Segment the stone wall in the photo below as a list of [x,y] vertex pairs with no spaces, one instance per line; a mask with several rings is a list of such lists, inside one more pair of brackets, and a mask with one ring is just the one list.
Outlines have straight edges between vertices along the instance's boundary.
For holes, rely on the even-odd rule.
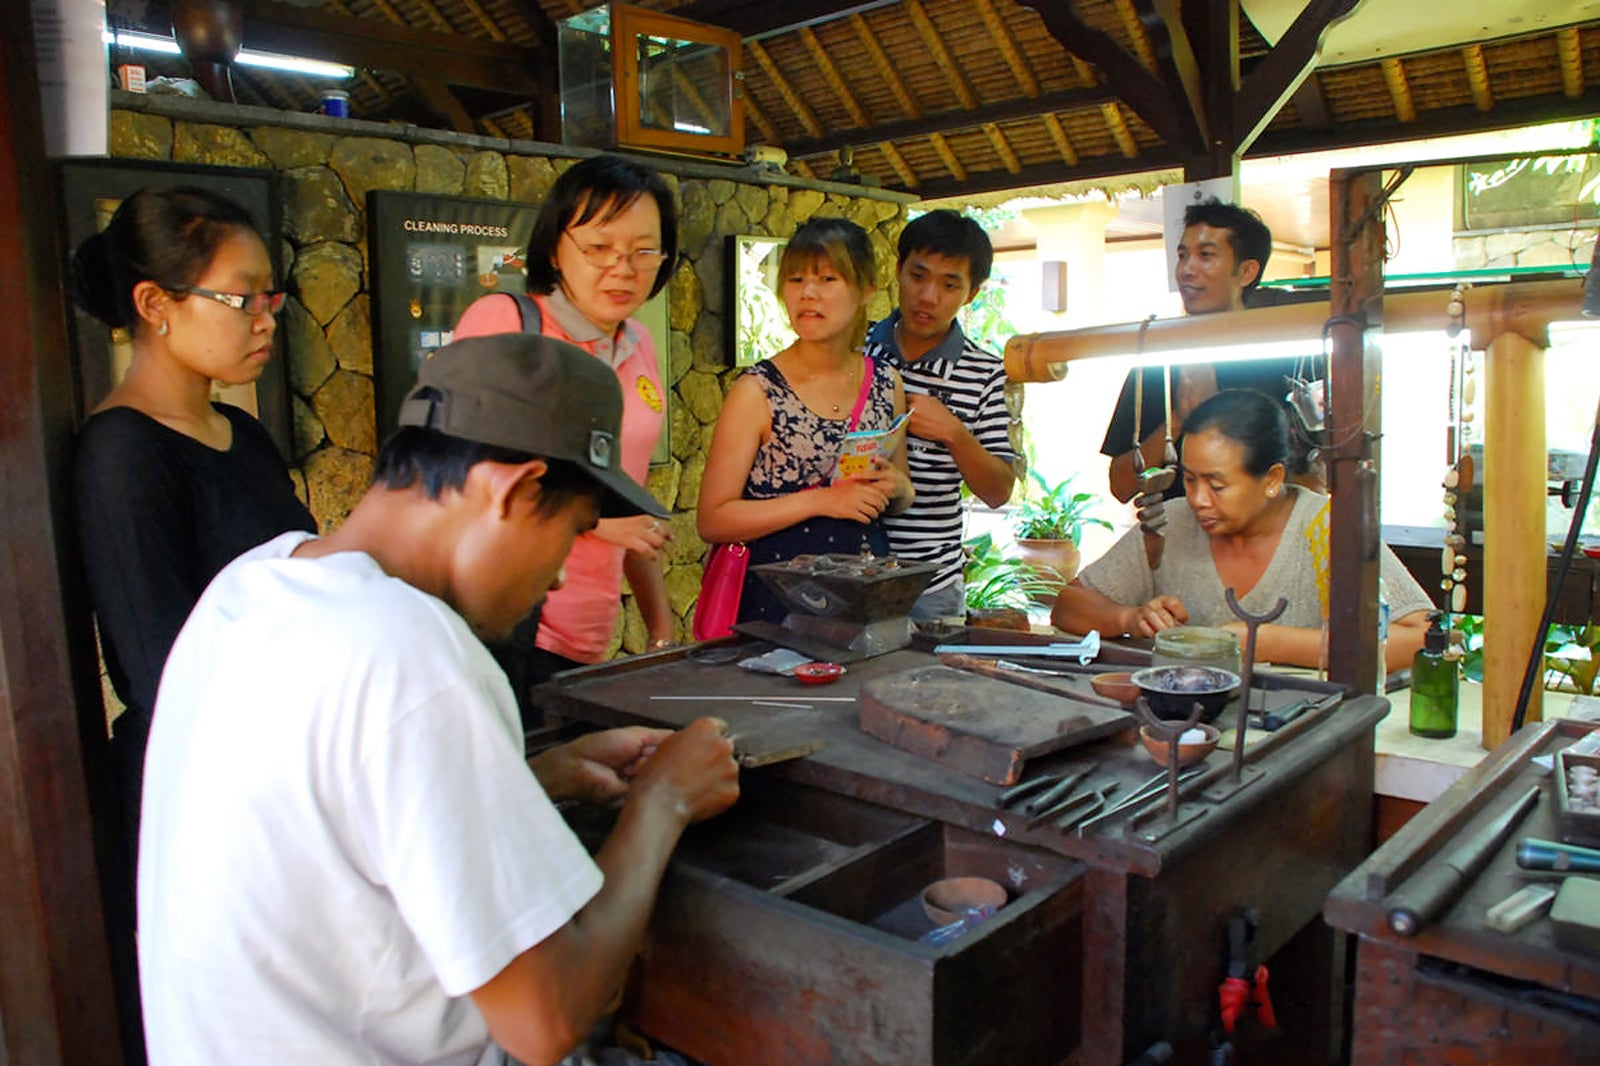
[[1517,267],[1587,267],[1596,237],[1594,228],[1559,227],[1546,229],[1515,230],[1479,235],[1457,234],[1452,241],[1456,269],[1499,269]]
[[[342,521],[368,484],[376,453],[370,278],[366,241],[365,192],[378,188],[539,204],[560,172],[588,151],[166,97],[113,94],[110,153],[117,157],[275,170],[281,174],[282,238],[281,267],[290,297],[279,320],[293,411],[293,474],[321,528],[328,530]],[[885,284],[870,308],[873,319],[888,314],[895,243],[906,220],[908,197],[846,184],[810,182],[783,174],[694,162],[649,159],[677,189],[683,262],[670,286],[670,341],[663,355],[663,380],[670,383],[671,463],[652,468],[648,486],[673,512],[674,537],[666,555],[666,583],[681,638],[687,639],[707,546],[695,534],[695,512],[711,431],[734,373],[726,342],[725,236],[736,234],[788,237],[799,223],[816,214],[848,216],[872,235]],[[641,652],[646,642],[643,621],[628,595],[614,649]]]

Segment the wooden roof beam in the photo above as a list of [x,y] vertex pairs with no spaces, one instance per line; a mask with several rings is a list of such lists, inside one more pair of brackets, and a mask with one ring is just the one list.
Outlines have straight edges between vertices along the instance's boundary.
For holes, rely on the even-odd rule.
[[1230,24],[1226,14],[1237,11],[1236,0],[1219,0],[1198,8],[1202,18],[1216,20],[1202,23],[1207,33],[1228,34],[1232,40],[1220,41],[1223,56],[1232,56],[1233,62],[1225,69],[1207,70],[1208,78],[1203,77],[1189,33],[1176,0],[1138,0],[1137,8],[1149,48],[1154,52],[1155,69],[1168,89],[1169,99],[1173,104],[1186,103],[1187,108],[1179,108],[1182,122],[1189,131],[1188,143],[1202,151],[1228,136],[1225,131],[1213,131],[1208,108],[1219,101],[1218,116],[1226,119],[1225,109],[1231,102],[1237,71],[1237,17]]
[[[1317,130],[1331,127],[1331,117],[1319,83],[1312,77],[1327,31],[1355,11],[1362,0],[1311,0],[1269,53],[1243,78],[1234,105],[1233,125],[1238,153],[1246,152],[1290,98],[1294,98],[1303,121]],[[1304,93],[1300,89],[1308,83],[1312,87]]]
[[1044,124],[1064,162],[1071,168],[1080,165],[1080,157],[1068,134],[1055,114],[1047,114],[1043,116]]
[[1491,112],[1483,113],[1470,104],[1425,112],[1415,121],[1404,125],[1387,118],[1342,122],[1322,133],[1301,129],[1272,130],[1260,137],[1249,153],[1253,158],[1391,143],[1422,138],[1517,128],[1526,125],[1591,118],[1600,111],[1600,88],[1591,88],[1575,99],[1568,100],[1556,95],[1500,100]]
[[1396,117],[1400,123],[1410,123],[1416,120],[1415,105],[1402,59],[1396,57],[1385,57],[1380,63],[1383,75],[1394,106]]
[[957,184],[967,183],[969,177],[967,170],[959,161],[943,135],[939,133],[929,134],[929,140]]
[[746,41],[765,38],[840,19],[860,15],[875,9],[899,4],[899,0],[771,0],[692,0],[671,9],[670,14],[677,17],[722,27],[739,33]]
[[1493,108],[1494,102],[1489,80],[1489,75],[1482,47],[1479,43],[1462,47],[1461,52],[1466,75],[1475,105],[1479,111],[1487,112]]
[[1157,69],[1157,62],[1153,46],[1142,19],[1142,12],[1138,10],[1133,0],[1114,0],[1114,7],[1131,42],[1138,60],[1146,70],[1153,72]]
[[923,6],[920,0],[905,0],[906,12],[919,36],[956,94],[961,106],[968,110],[975,110],[979,105],[978,100]]
[[[1035,10],[1052,36],[1069,52],[1098,67],[1116,96],[1120,99],[1169,145],[1183,145],[1187,139],[1182,123],[1178,121],[1169,100],[1166,87],[1158,77],[1132,57],[1111,37],[1085,23],[1070,3],[1047,0],[1017,0],[1021,6]],[[1116,136],[1117,128],[1108,114],[1108,126]],[[1118,114],[1115,123],[1123,122]]]
[[[492,18],[477,0],[459,0],[473,17],[479,26],[483,28],[490,38],[498,42],[503,42],[509,39],[496,20]],[[542,37],[541,40],[550,40]]]
[[1071,181],[1094,180],[1150,169],[1176,168],[1182,164],[1177,154],[1163,149],[1160,154],[1152,153],[1142,158],[1138,167],[1131,167],[1121,156],[1103,156],[1076,167],[1066,167],[1055,163],[1028,166],[1015,173],[999,169],[972,174],[963,178],[926,182],[918,191],[926,200],[1014,189],[1025,189]]
[[1067,90],[1047,93],[1031,98],[1022,98],[968,110],[958,109],[868,128],[836,131],[820,138],[788,141],[784,146],[792,156],[811,156],[845,147],[860,147],[888,140],[900,141],[942,133],[981,127],[985,123],[996,123],[1102,106],[1117,99],[1108,87],[1090,90]]
[[552,48],[556,45],[558,31],[555,23],[550,18],[536,0],[504,0],[507,4],[518,16],[540,44]]
[[1580,98],[1584,91],[1581,44],[1578,27],[1565,27],[1556,32],[1563,90],[1564,95],[1570,99]]
[[1037,79],[994,5],[993,0],[971,0],[986,28],[990,37],[1016,79],[1021,90],[1027,97],[1038,97],[1041,90]]
[[1325,131],[1331,129],[1333,124],[1331,108],[1321,85],[1320,78],[1313,72],[1295,89],[1291,97],[1302,126],[1312,131]]
[[[1037,78],[994,5],[993,0],[973,0],[989,34],[1017,81],[1020,89],[1029,98],[1037,99],[1042,92]],[[1063,161],[1069,166],[1078,165],[1079,158],[1075,148],[1056,114],[1052,112],[1041,115],[1041,119]],[[1011,170],[1020,170],[1020,163]]]
[[462,133],[477,133],[477,124],[445,83],[437,79],[422,77],[413,77],[412,82],[424,103],[447,120],[454,131]]
[[1101,105],[1101,111],[1107,126],[1124,157],[1131,159],[1139,155],[1137,144],[1117,104],[1109,103]]
[[898,72],[864,18],[859,14],[851,14],[848,19],[860,42],[866,50],[894,96],[903,113],[909,119],[921,118],[921,110],[909,92]]
[[744,46],[746,53],[752,56],[761,67],[802,125],[813,138],[821,137],[821,127],[814,114],[800,98],[763,47],[754,41],[745,41]]
[[542,86],[536,72],[547,59],[540,50],[460,35],[452,35],[331,13],[325,9],[309,9],[263,0],[254,0],[246,20],[245,37],[249,48],[316,58],[355,66],[404,72],[424,71],[446,83],[537,96]]
[[838,69],[814,32],[808,27],[803,27],[797,31],[799,39],[816,64],[823,78],[857,126],[866,127],[871,125],[870,118],[846,85]]
[[889,142],[885,142],[877,146],[900,178],[903,186],[909,189],[915,189],[919,187],[920,179],[895,145]]

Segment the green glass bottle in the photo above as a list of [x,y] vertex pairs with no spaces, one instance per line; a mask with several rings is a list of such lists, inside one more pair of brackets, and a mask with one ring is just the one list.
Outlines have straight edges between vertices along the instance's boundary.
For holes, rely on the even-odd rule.
[[1455,661],[1446,657],[1449,636],[1441,626],[1442,614],[1430,611],[1430,626],[1426,634],[1424,646],[1413,656],[1409,727],[1411,733],[1420,737],[1443,739],[1452,737],[1457,733],[1458,717],[1458,675]]

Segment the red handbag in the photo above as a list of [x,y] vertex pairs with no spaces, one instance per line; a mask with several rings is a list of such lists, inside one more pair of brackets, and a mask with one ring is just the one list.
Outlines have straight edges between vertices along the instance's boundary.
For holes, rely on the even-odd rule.
[[693,637],[698,641],[718,639],[730,635],[737,618],[748,565],[749,550],[747,545],[735,542],[717,544],[710,555],[704,571],[699,599],[696,605],[693,624]]

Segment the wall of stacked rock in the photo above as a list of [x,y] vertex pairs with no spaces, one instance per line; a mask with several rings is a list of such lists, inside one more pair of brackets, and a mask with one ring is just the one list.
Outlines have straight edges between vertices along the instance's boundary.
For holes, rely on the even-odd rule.
[[[111,117],[111,156],[183,164],[269,169],[281,173],[281,272],[289,296],[278,322],[292,405],[292,472],[307,504],[324,531],[339,525],[369,483],[378,443],[375,425],[370,280],[365,207],[368,190],[394,190],[537,204],[578,153],[561,147],[195,101],[117,94]],[[841,215],[860,223],[873,238],[884,284],[869,311],[875,320],[890,312],[895,242],[906,220],[908,197],[859,186],[797,179],[785,174],[666,159],[651,161],[677,189],[682,262],[669,287],[670,340],[662,354],[664,382],[670,382],[670,462],[652,468],[648,488],[672,510],[675,535],[665,556],[666,582],[681,638],[687,640],[707,549],[695,532],[695,513],[709,439],[727,389],[737,373],[728,343],[727,239],[731,234],[785,237],[812,215]],[[639,652],[646,645],[645,628],[630,595],[624,609],[613,652]]]

